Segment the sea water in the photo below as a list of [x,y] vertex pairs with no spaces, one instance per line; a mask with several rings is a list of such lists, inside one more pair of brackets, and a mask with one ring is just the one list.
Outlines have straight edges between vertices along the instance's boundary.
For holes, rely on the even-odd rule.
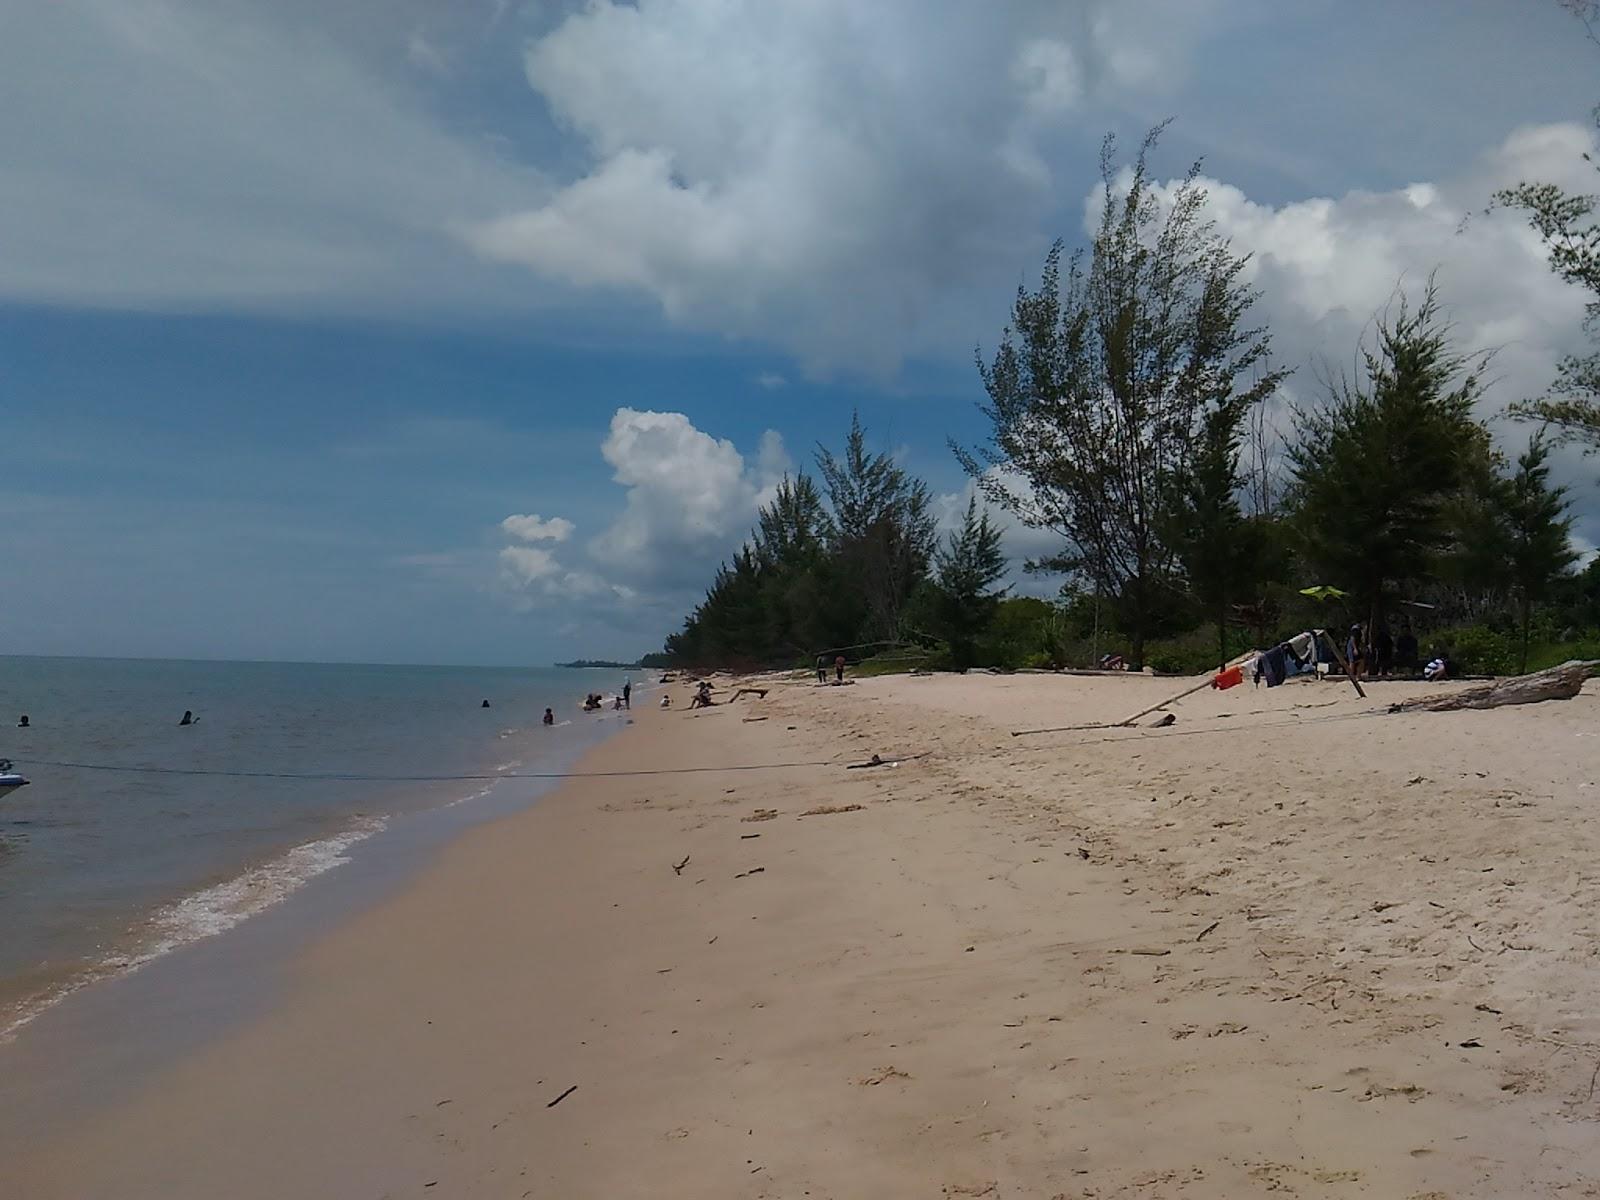
[[[389,666],[0,657],[0,758],[12,758],[31,785],[0,796],[0,1038],[87,982],[135,969],[189,943],[226,931],[343,863],[396,818],[481,799],[501,780],[523,779],[564,762],[617,726],[617,714],[585,715],[579,709],[584,694],[620,690],[625,672]],[[546,705],[556,712],[555,728],[541,724]],[[178,724],[187,709],[198,717],[189,727]],[[31,727],[14,727],[24,713]]]

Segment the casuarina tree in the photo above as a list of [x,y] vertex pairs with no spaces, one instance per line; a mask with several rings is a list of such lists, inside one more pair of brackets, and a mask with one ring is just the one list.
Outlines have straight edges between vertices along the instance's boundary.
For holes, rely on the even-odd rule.
[[1488,432],[1472,417],[1486,356],[1463,353],[1452,347],[1448,328],[1440,323],[1437,296],[1431,281],[1421,304],[1412,310],[1402,300],[1394,317],[1380,322],[1372,345],[1363,351],[1364,378],[1332,380],[1323,403],[1296,411],[1296,432],[1288,453],[1293,477],[1290,498],[1294,521],[1309,560],[1325,578],[1354,593],[1376,627],[1387,587],[1431,575],[1434,556],[1451,544],[1453,502],[1488,455]]
[[1541,433],[1535,433],[1502,492],[1508,556],[1507,568],[1517,602],[1521,631],[1520,673],[1527,672],[1532,606],[1548,598],[1557,580],[1567,572],[1578,556],[1571,546],[1569,535],[1572,519],[1567,513],[1568,501],[1564,487],[1552,487],[1549,482],[1548,447]]
[[991,624],[1005,590],[996,586],[1005,574],[1006,564],[1001,548],[1001,531],[991,523],[987,512],[980,513],[975,497],[970,499],[961,529],[949,535],[946,544],[936,549],[934,580],[936,617],[940,632],[949,643],[954,667],[963,671],[974,663],[975,638]]
[[951,446],[988,498],[1010,510],[1027,526],[1052,530],[1064,539],[1061,552],[1029,566],[1077,575],[1117,603],[1135,665],[1142,665],[1147,632],[1170,587],[1177,546],[1168,535],[1167,504],[1175,482],[1192,477],[1209,413],[1219,409],[1245,409],[1275,390],[1285,373],[1266,369],[1270,335],[1247,322],[1257,294],[1243,279],[1247,259],[1236,254],[1205,216],[1206,194],[1196,163],[1180,181],[1164,187],[1150,179],[1147,160],[1162,130],[1159,126],[1146,137],[1130,169],[1118,169],[1114,139],[1106,139],[1100,160],[1103,194],[1099,224],[1089,249],[1066,258],[1060,242],[1050,250],[1038,290],[1019,289],[1009,324],[991,361],[977,363],[989,401],[979,406],[993,425],[989,443],[975,451]]
[[925,483],[909,474],[885,454],[867,452],[865,431],[855,415],[841,456],[819,446],[816,457],[832,511],[834,550],[858,590],[869,617],[868,636],[878,639],[896,639],[901,635],[902,613],[910,594],[926,575],[936,539],[931,494]]

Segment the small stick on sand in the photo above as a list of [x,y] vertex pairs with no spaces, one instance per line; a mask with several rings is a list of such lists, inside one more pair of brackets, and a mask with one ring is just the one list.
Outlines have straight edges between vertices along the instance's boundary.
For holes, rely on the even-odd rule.
[[673,864],[675,874],[681,875],[683,870],[689,863],[691,856],[687,854],[684,859],[680,862]]
[[553,1108],[559,1104],[566,1098],[576,1091],[578,1085],[572,1085],[551,1101],[547,1103],[546,1108]]
[[1220,920],[1214,921],[1198,934],[1195,940],[1198,942],[1202,940],[1215,930],[1220,924]]

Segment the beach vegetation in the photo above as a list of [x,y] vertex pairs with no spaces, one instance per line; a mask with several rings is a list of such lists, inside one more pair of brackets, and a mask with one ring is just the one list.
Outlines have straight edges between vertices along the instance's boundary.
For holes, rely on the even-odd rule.
[[[1205,214],[1207,195],[1197,161],[1174,186],[1152,180],[1148,160],[1163,130],[1160,125],[1149,132],[1130,166],[1119,166],[1113,137],[1102,146],[1100,216],[1088,250],[1067,255],[1060,241],[1049,251],[1037,289],[1020,288],[993,357],[978,356],[978,369],[988,401],[980,406],[992,427],[988,442],[972,451],[952,442],[952,449],[986,496],[1028,526],[1058,533],[1062,549],[1034,563],[1035,569],[1079,575],[1118,608],[1134,665],[1143,665],[1144,645],[1183,582],[1184,559],[1201,570],[1208,593],[1215,593],[1214,556],[1185,538],[1195,533],[1170,521],[1173,497],[1223,465],[1237,477],[1237,424],[1256,402],[1276,391],[1286,372],[1269,367],[1270,336],[1248,320],[1258,293],[1244,281],[1247,258],[1236,254]],[[1215,452],[1208,467],[1199,462],[1209,445]]]

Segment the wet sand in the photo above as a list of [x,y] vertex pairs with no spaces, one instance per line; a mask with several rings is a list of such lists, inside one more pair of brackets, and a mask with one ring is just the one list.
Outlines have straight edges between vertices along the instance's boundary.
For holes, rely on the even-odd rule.
[[[1484,713],[1369,715],[1419,685],[1376,684],[1367,703],[1337,682],[1202,694],[1177,704],[1171,729],[1010,737],[1010,729],[1117,719],[1177,689],[1172,680],[1035,676],[872,679],[844,689],[792,684],[701,713],[650,711],[583,766],[616,771],[806,762],[779,770],[590,778],[563,787],[529,811],[468,832],[400,895],[334,929],[294,963],[286,994],[261,1018],[162,1071],[135,1095],[3,1159],[0,1193],[41,1197],[1236,1197],[1257,1195],[1427,1197],[1600,1194],[1596,914],[1600,893],[1600,826],[1592,812],[1600,749],[1595,683],[1575,700]],[[847,771],[874,752],[899,764]]]

